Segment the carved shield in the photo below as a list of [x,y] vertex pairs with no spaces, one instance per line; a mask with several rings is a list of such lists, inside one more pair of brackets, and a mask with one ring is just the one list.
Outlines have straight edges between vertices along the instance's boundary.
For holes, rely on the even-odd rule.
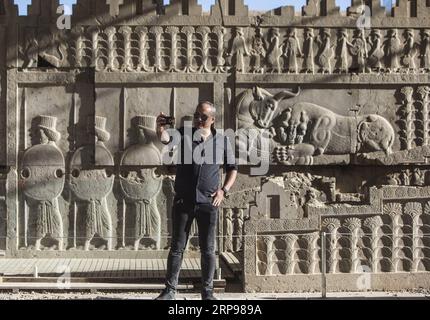
[[409,67],[412,63],[412,57],[408,55],[407,55],[403,57],[402,58],[402,63],[405,65],[403,66]]
[[162,182],[160,178],[155,175],[155,169],[141,169],[139,170],[133,170],[129,171],[126,175],[123,173],[120,178],[120,182],[121,188],[125,196],[130,200],[138,201],[139,200],[150,200],[158,194],[161,189]]
[[123,154],[121,161],[121,165],[128,166],[157,166],[161,165],[161,156],[159,151],[151,142],[150,144],[138,144],[130,146]]
[[352,47],[350,49],[352,55],[357,56],[362,53],[363,53],[365,45],[364,41],[361,39],[357,39],[354,43]]
[[[157,195],[161,189],[162,184],[162,180],[155,175],[155,168],[148,168],[148,166],[155,167],[153,166],[161,165],[161,156],[157,148],[152,144],[138,144],[130,147],[124,152],[121,162],[121,166],[123,167],[120,178],[120,186],[125,196],[130,200],[149,200]],[[145,169],[140,167],[145,166]]]
[[65,162],[64,157],[60,150],[55,145],[35,145],[27,150],[24,154],[22,162],[22,166],[20,172],[20,179],[23,192],[27,197],[37,201],[49,201],[55,199],[60,195],[63,189],[65,180]]
[[[70,188],[77,198],[81,200],[88,201],[96,199],[101,199],[105,197],[111,192],[114,181],[114,177],[112,168],[114,165],[114,161],[112,155],[103,144],[97,144],[94,150],[94,146],[84,146],[76,151],[71,160]],[[95,152],[95,161],[90,160],[94,158],[94,153]],[[99,166],[105,166],[108,168],[100,168]]]
[[318,59],[319,65],[323,67],[327,67],[329,64],[329,59],[326,54],[322,54]]

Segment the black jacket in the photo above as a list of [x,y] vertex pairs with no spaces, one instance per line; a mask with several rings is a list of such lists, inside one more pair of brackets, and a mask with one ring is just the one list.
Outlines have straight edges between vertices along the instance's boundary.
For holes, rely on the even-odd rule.
[[[198,135],[196,128],[188,128],[188,131],[183,127],[177,130],[180,134],[180,139],[177,139],[176,150],[176,172],[175,189],[176,197],[185,201],[200,204],[212,203],[212,199],[211,195],[217,191],[220,187],[220,168],[222,165],[227,172],[237,170],[235,155],[232,149],[229,138],[213,129],[211,136],[204,141]],[[175,142],[173,138],[171,143]]]

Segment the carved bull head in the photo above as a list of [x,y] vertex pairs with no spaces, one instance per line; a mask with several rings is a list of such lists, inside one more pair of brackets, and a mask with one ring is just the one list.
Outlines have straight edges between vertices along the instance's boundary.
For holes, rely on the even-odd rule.
[[395,137],[395,133],[393,128],[389,122],[384,118],[380,116],[376,115],[370,115],[358,125],[358,138],[361,145],[360,152],[384,151],[387,155],[393,152],[391,148],[394,142]]
[[300,94],[300,88],[298,88],[298,92],[294,93],[289,91],[283,91],[273,95],[269,92],[261,88],[256,86],[253,91],[253,95],[255,100],[250,104],[250,112],[253,119],[258,127],[263,128],[269,128],[276,113],[280,102],[285,99],[296,97]]

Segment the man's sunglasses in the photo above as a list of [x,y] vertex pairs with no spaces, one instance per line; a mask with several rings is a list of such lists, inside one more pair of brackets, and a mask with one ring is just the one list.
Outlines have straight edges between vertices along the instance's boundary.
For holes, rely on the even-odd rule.
[[199,121],[201,122],[205,122],[210,118],[209,116],[205,114],[195,113],[194,115],[194,119]]

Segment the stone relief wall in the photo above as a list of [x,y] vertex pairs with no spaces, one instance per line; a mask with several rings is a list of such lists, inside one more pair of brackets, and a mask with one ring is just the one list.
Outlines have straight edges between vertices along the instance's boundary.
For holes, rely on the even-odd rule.
[[[237,128],[250,140],[248,148],[267,154],[267,158],[273,163],[288,165],[319,165],[344,164],[367,165],[371,164],[398,165],[414,162],[425,164],[427,160],[429,135],[427,119],[428,115],[427,104],[430,87],[417,85],[413,87],[391,84],[381,85],[376,82],[371,89],[348,85],[343,82],[334,86],[317,85],[300,89],[295,93],[265,87],[237,88],[240,92],[237,99]],[[270,146],[263,151],[257,139],[253,140],[249,135],[249,129],[267,131],[271,140]],[[374,88],[379,88],[378,93],[374,94]],[[321,94],[322,88],[327,94]]]
[[[41,65],[48,65],[59,68],[69,67],[76,68],[94,67],[98,71],[139,72],[216,73],[227,73],[233,68],[240,73],[332,74],[353,73],[404,73],[408,74],[425,73],[430,70],[430,30],[413,28],[403,29],[373,29],[368,31],[350,28],[272,27],[264,27],[259,24],[253,27],[228,27],[204,25],[198,26],[110,26],[106,28],[80,25],[64,34],[46,27],[33,28],[28,27],[23,30],[20,41],[19,66],[25,68],[32,68]],[[257,22],[262,24],[265,20],[261,17]]]
[[[192,114],[199,99],[211,100],[212,96],[208,86],[201,84],[200,88],[167,86],[157,87],[145,86],[126,88],[100,86],[94,89],[94,85],[84,82],[55,87],[56,78],[50,86],[26,86],[18,89],[18,95],[21,115],[18,124],[21,134],[18,140],[20,151],[17,174],[20,191],[18,205],[22,213],[16,222],[20,231],[17,246],[20,251],[37,250],[81,251],[102,250],[164,250],[168,247],[169,227],[169,212],[173,198],[173,177],[161,167],[160,145],[155,136],[155,113],[150,106],[158,105],[167,114],[176,114],[180,122],[188,114]],[[18,73],[9,72],[9,79],[19,77]],[[27,72],[24,77],[33,77],[35,73]],[[58,117],[43,115],[58,113]],[[145,100],[146,110],[140,103]],[[190,105],[185,101],[193,101]]]
[[[166,257],[169,244],[174,171],[161,165],[161,147],[154,135],[155,117],[161,112],[175,116],[178,126],[191,115],[199,100],[213,100],[218,108],[217,128],[237,130],[238,135],[250,138],[244,147],[250,153],[255,151],[270,162],[269,172],[263,176],[253,176],[249,165],[240,166],[238,182],[220,210],[218,247],[220,254],[233,254],[242,263],[245,291],[311,290],[320,287],[321,266],[325,264],[334,289],[351,289],[364,268],[368,268],[374,277],[374,288],[408,288],[429,283],[430,259],[429,184],[430,131],[429,124],[430,6],[424,1],[400,1],[391,14],[386,12],[379,0],[365,1],[371,10],[371,26],[367,29],[357,28],[361,1],[352,1],[346,13],[341,13],[334,0],[310,0],[299,15],[292,7],[282,7],[254,17],[241,0],[216,2],[209,15],[204,15],[197,1],[173,1],[167,6],[144,0],[124,0],[122,5],[103,0],[79,0],[73,11],[71,31],[56,28],[58,0],[32,1],[27,17],[19,17],[12,0],[0,1],[0,42],[8,45],[0,47],[0,120],[0,250],[12,257]],[[256,131],[270,136],[269,148],[265,149],[251,134]],[[198,256],[198,242],[192,238],[186,254]],[[326,260],[322,261],[322,231],[326,232]],[[403,272],[414,275],[412,280],[403,278]],[[192,234],[195,238],[199,232],[194,224]]]

